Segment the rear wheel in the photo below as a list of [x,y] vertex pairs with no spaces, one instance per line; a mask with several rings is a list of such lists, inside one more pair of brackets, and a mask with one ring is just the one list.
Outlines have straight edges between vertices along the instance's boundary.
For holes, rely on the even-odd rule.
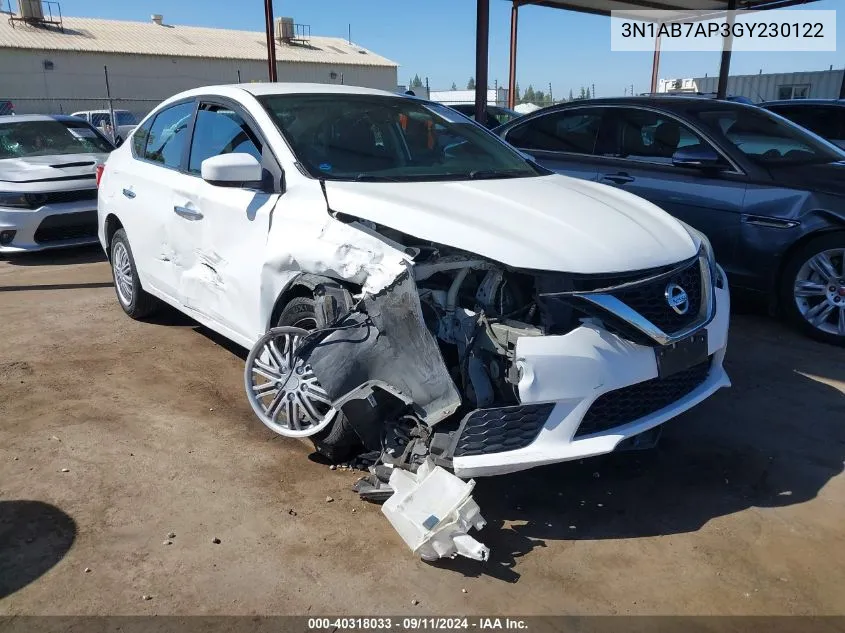
[[845,347],[845,233],[833,233],[813,239],[799,249],[786,265],[781,283],[781,300],[784,311],[789,320],[810,336],[818,340]]
[[119,303],[125,313],[134,319],[143,319],[154,312],[159,303],[157,299],[143,290],[140,283],[131,248],[124,229],[120,228],[115,232],[110,245],[112,272],[116,292]]
[[[348,458],[353,451],[360,443],[360,439],[346,417],[342,412],[338,412],[332,421],[322,430],[310,437],[317,451],[332,461],[340,461]],[[277,321],[277,327],[294,327],[309,331],[316,329],[317,325],[315,300],[311,297],[295,297],[284,307]]]

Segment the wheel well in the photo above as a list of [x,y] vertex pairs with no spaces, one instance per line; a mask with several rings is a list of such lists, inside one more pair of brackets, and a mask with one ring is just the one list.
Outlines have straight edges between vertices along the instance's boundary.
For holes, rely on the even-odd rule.
[[815,239],[837,233],[845,233],[845,229],[836,227],[834,228],[824,229],[815,231],[804,236],[791,245],[783,255],[780,260],[777,273],[774,279],[774,291],[772,295],[775,308],[780,306],[780,291],[786,267],[794,256],[796,252],[809,242]]
[[112,239],[117,230],[123,228],[122,224],[115,214],[110,214],[106,217],[105,224],[105,232],[107,253],[110,259],[111,256],[110,251],[110,247]]
[[304,273],[295,278],[282,292],[277,299],[272,310],[269,323],[267,324],[267,328],[274,327],[285,306],[293,299],[297,297],[313,297],[315,288],[320,285],[325,284],[332,284],[344,287],[352,293],[360,292],[360,287],[347,282],[329,277],[308,273]]

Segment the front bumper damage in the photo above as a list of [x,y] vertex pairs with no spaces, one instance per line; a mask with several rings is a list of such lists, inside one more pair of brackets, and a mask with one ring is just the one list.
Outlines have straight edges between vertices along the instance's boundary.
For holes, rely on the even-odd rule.
[[[461,555],[485,561],[489,550],[469,535],[470,528],[483,528],[484,520],[471,496],[474,482],[461,479],[509,473],[537,466],[598,455],[625,448],[654,433],[661,424],[687,410],[730,383],[722,365],[726,351],[730,297],[720,269],[721,283],[712,282],[702,259],[702,282],[710,284],[701,308],[707,319],[689,333],[706,341],[706,357],[694,366],[661,377],[656,353],[666,345],[631,338],[594,318],[585,318],[564,334],[547,334],[536,327],[502,318],[485,320],[484,315],[456,305],[458,291],[466,276],[460,267],[449,289],[427,291],[418,287],[425,268],[409,266],[385,288],[363,293],[354,304],[350,295],[316,292],[318,330],[297,353],[307,362],[335,408],[343,412],[367,451],[380,455],[370,477],[355,486],[364,498],[385,501],[383,512],[414,552],[426,559]],[[485,306],[494,303],[501,287],[485,283],[492,276],[496,285],[501,282],[484,262],[472,262],[486,276],[474,297]],[[456,347],[458,362],[448,356],[444,341]],[[502,385],[513,388],[509,401],[502,401]],[[510,361],[507,367],[496,363],[505,357]]]

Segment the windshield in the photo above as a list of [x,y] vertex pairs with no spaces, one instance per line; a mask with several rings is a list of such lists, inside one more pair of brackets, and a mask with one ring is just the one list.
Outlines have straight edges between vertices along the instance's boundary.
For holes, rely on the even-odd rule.
[[259,98],[288,141],[297,159],[312,176],[323,179],[394,182],[529,177],[547,173],[528,162],[517,152],[461,115],[442,105],[404,98],[361,95],[276,95]]
[[17,158],[48,155],[61,155],[83,153],[108,153],[113,149],[109,142],[84,123],[68,121],[46,120],[42,121],[10,122],[0,123],[0,159]]
[[738,108],[729,110],[698,111],[695,115],[717,135],[727,140],[753,161],[766,167],[808,164],[820,164],[845,160],[845,154],[822,140],[785,119],[775,116],[760,108]]

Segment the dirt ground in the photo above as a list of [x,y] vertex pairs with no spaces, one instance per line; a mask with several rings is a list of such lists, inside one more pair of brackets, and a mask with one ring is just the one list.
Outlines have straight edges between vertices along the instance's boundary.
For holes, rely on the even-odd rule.
[[22,257],[0,263],[0,614],[844,614],[845,604],[845,351],[806,340],[763,315],[741,315],[734,318],[727,364],[734,385],[668,425],[658,450],[619,454],[478,481],[476,497],[489,524],[478,537],[493,550],[488,564],[459,560],[432,565],[416,560],[376,507],[361,501],[349,488],[359,473],[331,470],[312,455],[309,444],[274,436],[253,417],[242,388],[243,352],[171,310],[149,323],[132,322],[117,306],[107,264],[97,248],[74,252]]

